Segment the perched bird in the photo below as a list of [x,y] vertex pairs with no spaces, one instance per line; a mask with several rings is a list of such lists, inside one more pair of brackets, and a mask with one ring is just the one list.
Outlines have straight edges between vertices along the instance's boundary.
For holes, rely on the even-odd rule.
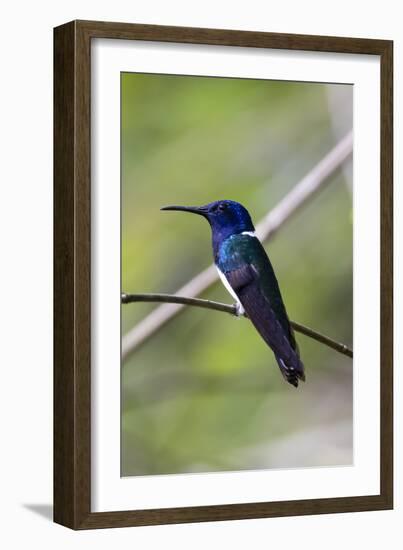
[[206,218],[211,227],[214,261],[222,282],[237,302],[238,315],[245,313],[261,336],[273,351],[282,374],[289,383],[297,388],[299,380],[305,381],[304,366],[300,359],[298,347],[286,311],[275,274],[269,259],[261,243],[255,235],[255,231],[249,212],[239,203],[228,200],[220,200],[201,206],[167,206],[160,209],[183,211],[198,214]]

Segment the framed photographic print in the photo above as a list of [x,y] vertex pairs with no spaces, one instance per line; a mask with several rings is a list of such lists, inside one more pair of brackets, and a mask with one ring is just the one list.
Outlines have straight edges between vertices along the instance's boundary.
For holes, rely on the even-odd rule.
[[81,529],[390,509],[393,504],[392,383],[392,90],[392,41],[82,21],[74,21],[54,29],[54,192],[54,304],[54,519],[67,527]]

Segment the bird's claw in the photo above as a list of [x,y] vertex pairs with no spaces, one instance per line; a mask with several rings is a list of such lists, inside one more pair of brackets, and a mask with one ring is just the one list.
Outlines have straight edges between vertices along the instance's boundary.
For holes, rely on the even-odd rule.
[[235,309],[235,314],[237,317],[241,317],[246,316],[245,311],[241,303],[240,302],[236,302],[234,305]]

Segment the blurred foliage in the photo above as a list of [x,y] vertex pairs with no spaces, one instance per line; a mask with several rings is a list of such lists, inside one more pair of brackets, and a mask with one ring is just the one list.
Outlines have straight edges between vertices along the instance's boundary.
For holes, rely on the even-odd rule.
[[[314,166],[352,125],[352,86],[341,85],[123,73],[122,78],[122,291],[127,292],[173,292],[212,262],[210,229],[203,219],[185,214],[158,211],[165,204],[203,204],[223,198],[239,201],[245,205],[257,222]],[[122,475],[134,475],[351,464],[352,460],[352,361],[308,338],[297,335],[308,379],[297,390],[284,382],[273,355],[246,319],[236,319],[226,314],[188,307],[128,358],[122,366]],[[339,172],[332,182],[280,230],[266,247],[278,277],[289,316],[352,346],[352,199],[345,172]],[[153,304],[133,304],[122,306],[122,330],[124,334],[156,306]],[[233,302],[220,282],[202,297]]]

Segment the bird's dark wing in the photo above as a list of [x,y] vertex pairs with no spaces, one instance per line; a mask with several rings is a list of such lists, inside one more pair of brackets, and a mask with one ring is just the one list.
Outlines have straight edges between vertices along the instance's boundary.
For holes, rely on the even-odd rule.
[[297,388],[299,380],[305,380],[303,364],[299,358],[295,340],[289,323],[280,322],[276,310],[262,291],[258,273],[253,264],[245,264],[239,268],[224,272],[225,276],[237,295],[247,315],[261,336],[273,351],[282,373],[286,380]]

